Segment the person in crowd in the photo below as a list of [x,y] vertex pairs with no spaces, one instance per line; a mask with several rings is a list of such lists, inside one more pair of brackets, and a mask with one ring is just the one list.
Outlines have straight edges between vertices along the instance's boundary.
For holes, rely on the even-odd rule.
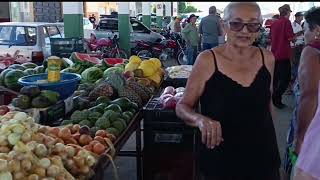
[[188,19],[188,23],[182,31],[182,37],[185,41],[187,50],[186,48],[188,65],[193,65],[197,56],[198,51],[198,47],[199,41],[200,40],[197,28],[195,23],[198,17],[197,15],[191,14]]
[[[200,129],[199,146],[199,169],[203,180],[279,180],[280,159],[272,115],[273,110],[271,101],[274,60],[273,54],[268,50],[252,46],[253,42],[258,36],[262,21],[260,6],[255,2],[230,2],[224,10],[223,27],[228,38],[225,44],[200,53],[197,59],[187,82],[186,89],[182,98],[176,105],[176,114],[188,125]],[[201,113],[197,113],[194,109],[200,101]]]
[[162,25],[162,29],[167,29],[168,23],[169,25],[168,21],[168,17],[163,17]]
[[95,15],[93,14],[89,17],[89,21],[93,24],[95,25],[96,19]]
[[199,32],[201,36],[202,48],[203,50],[210,49],[219,45],[219,36],[222,35],[222,31],[220,25],[220,19],[217,15],[216,8],[215,6],[211,6],[209,9],[209,15],[203,18],[202,19],[199,26]]
[[253,44],[254,46],[258,47],[267,48],[268,44],[268,35],[267,30],[263,27],[261,27],[260,32],[258,37]]
[[292,61],[291,59],[292,65],[292,73],[291,84],[293,84],[296,78],[301,54],[304,44],[303,29],[301,25],[301,23],[303,19],[303,13],[299,12],[298,11],[295,15],[295,19],[292,23],[292,27],[293,31],[296,36],[296,40],[295,42],[291,42],[292,52]]
[[175,20],[174,24],[173,28],[174,26],[174,32],[177,33],[181,33],[181,17],[177,16]]
[[273,103],[276,107],[281,109],[285,107],[282,101],[282,96],[287,89],[291,79],[291,62],[290,64],[291,51],[290,42],[295,40],[295,36],[289,19],[291,11],[289,4],[285,4],[279,8],[280,18],[273,23],[270,30],[271,38],[271,50],[275,57],[275,71],[273,85],[273,98],[272,96]]
[[[304,143],[304,137],[310,123],[316,112],[317,106],[319,109],[319,105],[317,99],[317,93],[319,89],[320,73],[320,7],[310,9],[305,15],[305,29],[304,38],[306,46],[303,50],[301,55],[299,69],[296,84],[294,90],[296,98],[296,105],[290,125],[287,141],[288,147],[287,146],[286,156],[285,160],[284,167],[289,175],[297,155],[300,153],[302,143]],[[318,140],[313,138],[314,142]]]

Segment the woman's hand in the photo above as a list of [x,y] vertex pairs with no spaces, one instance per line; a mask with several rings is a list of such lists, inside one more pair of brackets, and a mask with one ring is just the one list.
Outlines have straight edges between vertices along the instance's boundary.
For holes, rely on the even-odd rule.
[[207,146],[207,148],[212,149],[216,146],[220,145],[220,144],[223,140],[222,135],[222,131],[221,127],[220,122],[216,121],[202,115],[198,115],[197,120],[197,126],[200,130],[201,131],[202,143],[206,144]]

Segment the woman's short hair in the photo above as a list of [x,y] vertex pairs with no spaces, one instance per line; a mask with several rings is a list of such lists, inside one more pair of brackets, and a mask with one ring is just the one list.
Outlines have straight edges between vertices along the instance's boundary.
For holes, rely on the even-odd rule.
[[232,2],[228,4],[224,10],[224,15],[223,20],[225,21],[230,19],[232,15],[232,13],[234,9],[235,8],[241,5],[245,5],[254,7],[259,13],[259,15],[258,19],[261,23],[263,20],[261,13],[261,10],[259,6],[256,2]]
[[320,26],[320,7],[314,7],[310,9],[305,13],[305,20],[308,24],[310,30],[313,30],[316,26],[316,25]]

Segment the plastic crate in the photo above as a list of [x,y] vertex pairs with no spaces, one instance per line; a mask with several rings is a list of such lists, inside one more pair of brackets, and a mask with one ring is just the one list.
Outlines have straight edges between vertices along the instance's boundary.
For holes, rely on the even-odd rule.
[[84,52],[84,43],[82,38],[50,38],[51,46],[51,55],[57,56],[60,57],[70,57],[70,55],[74,52]]
[[162,85],[161,83],[161,87],[165,87],[164,88],[168,86],[171,86],[175,88],[181,87],[185,87],[187,83],[187,80],[189,79],[185,78],[177,78],[173,79],[168,76],[167,75],[164,79]]

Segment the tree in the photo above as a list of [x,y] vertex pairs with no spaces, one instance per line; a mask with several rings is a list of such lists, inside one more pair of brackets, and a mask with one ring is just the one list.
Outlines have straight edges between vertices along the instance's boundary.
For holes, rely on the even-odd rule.
[[198,12],[197,8],[193,7],[195,6],[190,5],[186,5],[186,3],[184,2],[178,2],[178,13],[187,13]]
[[186,3],[184,2],[178,2],[178,13],[184,13],[184,11],[186,8]]
[[196,8],[193,6],[187,6],[184,11],[184,13],[190,13],[197,12],[197,8]]

